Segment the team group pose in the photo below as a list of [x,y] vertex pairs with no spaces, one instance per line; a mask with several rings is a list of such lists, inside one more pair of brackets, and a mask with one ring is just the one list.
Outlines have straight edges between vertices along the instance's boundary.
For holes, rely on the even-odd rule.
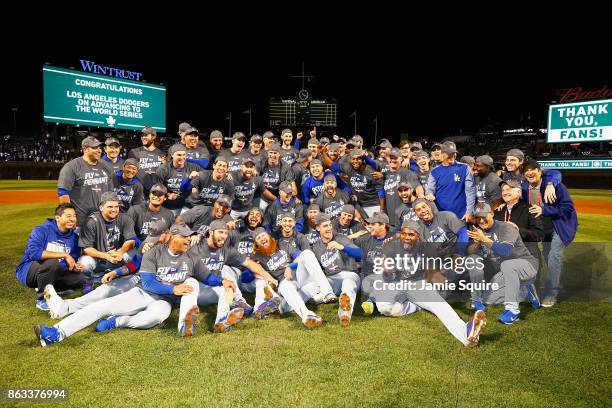
[[[142,146],[130,150],[125,161],[116,156],[121,143],[115,137],[102,142],[91,135],[82,140],[82,156],[65,163],[58,180],[58,205],[52,217],[32,230],[16,272],[18,281],[36,292],[35,306],[59,321],[51,326],[35,325],[35,336],[42,346],[60,342],[92,324],[98,332],[121,329],[148,329],[165,322],[175,304],[179,310],[177,333],[185,338],[195,334],[201,306],[216,305],[215,323],[209,330],[220,333],[230,330],[246,318],[265,319],[274,314],[284,316],[297,315],[302,324],[311,330],[324,324],[315,307],[324,303],[338,305],[337,322],[325,322],[348,327],[357,306],[367,316],[404,317],[423,309],[435,315],[453,337],[466,346],[475,347],[487,322],[487,305],[504,305],[504,310],[496,319],[502,324],[513,325],[520,317],[520,303],[526,301],[534,308],[555,306],[561,288],[564,250],[573,240],[578,226],[574,205],[558,171],[545,171],[516,148],[507,152],[504,171],[497,171],[491,156],[457,158],[457,146],[451,141],[433,145],[429,153],[418,143],[402,142],[400,149],[384,139],[371,153],[361,137],[317,137],[316,131],[294,133],[286,128],[278,137],[270,131],[248,138],[240,131],[231,136],[231,146],[223,148],[223,134],[216,129],[206,139],[189,123],[180,124],[177,140],[161,151],[155,129],[146,126],[141,132]],[[453,296],[469,296],[474,315],[464,322],[446,300]],[[537,292],[536,277],[545,265],[548,271],[542,299]],[[78,290],[82,296],[63,299],[64,292]]]

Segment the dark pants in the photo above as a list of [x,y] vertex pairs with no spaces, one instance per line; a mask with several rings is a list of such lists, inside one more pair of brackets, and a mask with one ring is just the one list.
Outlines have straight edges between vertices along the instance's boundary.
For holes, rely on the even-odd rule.
[[47,284],[51,284],[59,291],[70,289],[74,289],[82,287],[85,282],[85,274],[80,272],[72,272],[60,264],[58,259],[48,259],[41,263],[34,261],[29,269],[26,283],[28,287],[34,288],[38,288],[38,298],[42,298],[44,289]]

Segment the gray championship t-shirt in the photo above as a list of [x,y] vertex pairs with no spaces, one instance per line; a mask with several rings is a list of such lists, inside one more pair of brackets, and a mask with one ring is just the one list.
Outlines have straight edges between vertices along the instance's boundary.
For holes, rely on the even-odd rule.
[[260,253],[256,253],[250,258],[258,263],[276,279],[280,282],[284,279],[284,272],[291,262],[289,254],[283,250],[278,250],[270,256],[265,256]]
[[266,162],[260,172],[263,182],[264,186],[273,194],[278,198],[278,187],[282,181],[294,181],[294,175],[290,167],[281,161],[279,166],[270,167]]
[[152,211],[146,203],[142,203],[131,207],[126,214],[133,220],[136,235],[141,241],[147,238],[149,234],[149,225],[160,220],[164,222],[165,226],[169,229],[174,222],[175,218],[174,213],[168,209],[161,207],[160,211],[156,212]]
[[213,171],[209,170],[203,170],[198,173],[198,177],[192,181],[192,186],[199,191],[196,193],[192,193],[187,199],[187,204],[192,206],[201,205],[212,206],[221,193],[227,195],[231,198],[233,198],[234,192],[234,184],[226,177],[221,180],[215,180],[213,176]]
[[501,189],[499,184],[502,180],[494,172],[490,172],[486,177],[482,178],[475,176],[476,192],[476,201],[482,203],[486,203],[491,205],[492,200],[497,200],[501,199]]
[[[343,250],[329,249],[326,244],[319,240],[311,247],[321,266],[326,276],[331,276],[343,271],[351,271],[356,272],[357,268],[356,261]],[[349,239],[342,235],[335,235],[333,240],[346,247],[356,247]]]
[[315,202],[318,204],[322,212],[328,215],[333,219],[335,219],[339,216],[342,206],[346,204],[350,204],[350,198],[348,194],[343,190],[336,188],[336,192],[335,197],[330,198],[326,197],[325,190],[317,197]]
[[235,267],[237,268],[243,265],[246,259],[246,255],[240,253],[234,248],[227,247],[227,245],[221,248],[214,248],[209,246],[207,241],[204,236],[198,244],[192,247],[189,252],[191,252],[196,258],[201,260],[212,273],[220,274],[223,266]]
[[95,165],[88,164],[81,156],[70,161],[63,166],[60,172],[58,180],[58,190],[63,190],[68,191],[71,203],[75,206],[78,225],[83,226],[86,222],[89,215],[99,210],[99,205],[101,196],[104,192],[113,191],[113,180],[114,174],[110,165],[107,162],[99,160]]
[[362,207],[368,207],[381,205],[378,195],[378,190],[383,188],[383,179],[375,180],[371,175],[376,171],[368,165],[365,166],[364,170],[360,172],[354,169],[349,161],[348,165],[342,166],[342,171],[349,177],[349,184],[354,195],[356,195],[359,203]]
[[447,211],[441,211],[434,214],[431,223],[427,224],[419,220],[420,231],[421,239],[426,242],[439,244],[435,246],[441,255],[448,255],[454,253],[457,240],[457,235],[460,229],[465,227],[464,222],[459,219],[454,213]]
[[119,250],[127,239],[135,237],[134,224],[131,218],[126,213],[120,213],[116,219],[112,221],[105,221],[100,212],[91,214],[82,230],[79,239],[79,246],[83,248],[93,248],[101,252],[107,252],[111,250]]
[[264,190],[263,182],[260,176],[256,176],[248,180],[242,176],[242,172],[238,171],[239,172],[232,173],[232,177],[234,185],[232,208],[235,211],[241,212],[248,211],[253,205],[254,200],[261,197]]
[[[148,273],[155,274],[155,278],[160,282],[174,286],[185,282],[186,279],[193,278],[201,282],[205,281],[210,273],[205,264],[198,259],[189,252],[178,254],[174,254],[170,253],[168,244],[155,246],[144,254],[142,260],[139,273]],[[165,300],[173,304],[178,303],[181,297],[174,295],[160,295],[151,293],[155,298]],[[139,287],[143,288],[140,282]]]
[[523,259],[531,263],[536,271],[538,270],[538,261],[528,250],[522,240],[519,232],[515,227],[508,223],[500,221],[495,221],[493,225],[488,231],[484,231],[486,236],[493,240],[494,243],[503,243],[512,245],[512,251],[509,257],[504,258],[494,253],[493,249],[481,244],[477,253],[481,255],[489,265],[498,270],[501,262],[514,259]]
[[384,185],[385,195],[385,209],[390,219],[390,224],[394,226],[398,226],[398,219],[396,216],[396,210],[402,203],[401,199],[397,190],[400,182],[405,182],[411,185],[414,190],[419,184],[417,177],[413,172],[405,168],[400,168],[398,171],[394,172],[390,170],[385,173]]
[[296,258],[293,255],[298,251],[302,251],[310,249],[310,245],[306,237],[300,233],[295,232],[289,237],[283,237],[280,231],[279,233],[273,235],[277,243],[278,249],[284,250],[292,259]]

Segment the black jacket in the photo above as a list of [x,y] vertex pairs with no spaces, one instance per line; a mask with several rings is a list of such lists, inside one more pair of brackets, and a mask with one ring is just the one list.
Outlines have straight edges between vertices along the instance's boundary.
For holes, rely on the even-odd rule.
[[524,201],[520,200],[512,207],[512,211],[508,213],[507,205],[503,204],[494,211],[494,218],[495,220],[512,222],[518,226],[521,238],[531,253],[536,259],[540,260],[540,251],[537,243],[542,241],[544,237],[543,225],[541,216],[537,218],[529,212],[529,207]]

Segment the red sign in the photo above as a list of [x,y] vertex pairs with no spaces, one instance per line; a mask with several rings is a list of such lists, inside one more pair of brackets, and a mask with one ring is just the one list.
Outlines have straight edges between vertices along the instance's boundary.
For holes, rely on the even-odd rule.
[[571,88],[561,89],[556,92],[556,95],[560,97],[558,103],[568,103],[583,100],[591,99],[608,98],[612,97],[612,89],[608,88],[607,84],[600,89],[596,90],[585,90],[581,87],[577,87]]

